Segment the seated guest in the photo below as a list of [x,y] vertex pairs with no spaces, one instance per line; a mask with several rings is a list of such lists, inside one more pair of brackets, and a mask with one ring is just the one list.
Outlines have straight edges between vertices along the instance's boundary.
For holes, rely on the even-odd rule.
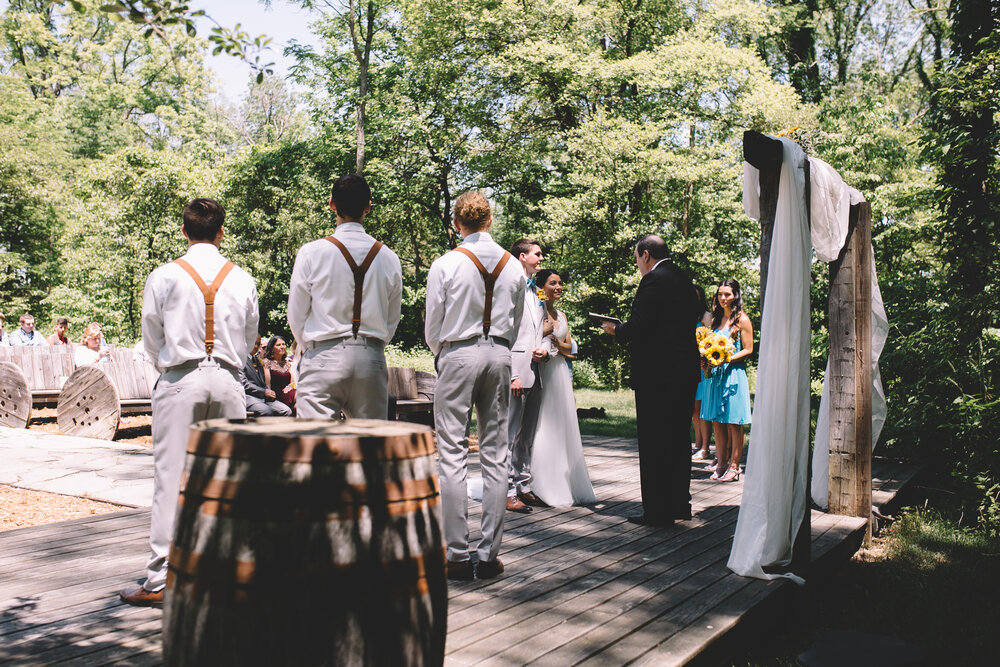
[[73,342],[65,335],[68,327],[68,319],[64,317],[60,317],[56,320],[55,329],[55,333],[50,336],[47,340],[49,345],[69,345]]
[[276,399],[289,407],[294,413],[295,403],[295,388],[292,382],[291,363],[287,356],[287,343],[281,336],[273,336],[267,344],[263,357],[263,363],[268,387],[275,393]]
[[101,324],[95,321],[96,322],[91,322],[89,326],[94,328],[97,332],[99,337],[100,343],[100,348],[103,350],[109,347],[103,334],[103,328]]
[[34,318],[30,313],[21,314],[20,321],[20,329],[13,331],[10,335],[10,345],[15,346],[43,346],[48,345],[42,335],[34,330]]
[[0,346],[9,346],[9,335],[5,332],[4,328],[5,318],[4,314],[0,311]]
[[290,416],[292,412],[291,408],[283,402],[276,400],[276,393],[267,387],[267,381],[264,366],[256,354],[260,349],[261,338],[258,336],[255,344],[248,356],[240,376],[246,395],[246,407],[248,412],[256,416]]
[[84,331],[80,344],[76,346],[74,354],[74,363],[78,367],[100,363],[105,363],[110,361],[110,353],[108,349],[101,347],[101,334],[100,329],[91,324]]

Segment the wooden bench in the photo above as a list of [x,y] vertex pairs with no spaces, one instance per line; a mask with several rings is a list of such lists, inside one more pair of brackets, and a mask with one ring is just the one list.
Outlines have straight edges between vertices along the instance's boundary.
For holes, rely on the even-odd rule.
[[69,346],[6,347],[0,347],[0,425],[16,428],[25,428],[29,422],[31,407],[55,406],[63,384],[74,369],[73,348]]
[[388,392],[396,398],[396,419],[404,421],[433,425],[433,404],[436,375],[425,371],[417,371],[412,368],[389,367]]

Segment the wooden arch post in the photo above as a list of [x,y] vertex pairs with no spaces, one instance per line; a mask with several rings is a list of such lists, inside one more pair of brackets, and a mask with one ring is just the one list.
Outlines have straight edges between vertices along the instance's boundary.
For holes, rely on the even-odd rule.
[[829,386],[830,408],[829,487],[828,495],[829,512],[869,519],[863,543],[870,544],[872,496],[871,478],[872,426],[872,329],[871,323],[872,279],[871,215],[869,202],[851,206],[848,236],[839,258],[830,264],[829,328]]
[[[829,321],[830,393],[829,512],[870,519],[864,542],[870,544],[871,534],[872,367],[871,326],[871,279],[872,265],[870,204],[864,202],[851,206],[849,233],[840,257],[830,265]],[[782,142],[761,133],[749,131],[744,133],[744,159],[759,170],[761,239],[760,262],[762,314],[765,296],[771,240],[776,212],[782,153]],[[809,563],[810,529],[810,512],[806,511],[793,548],[793,567]]]

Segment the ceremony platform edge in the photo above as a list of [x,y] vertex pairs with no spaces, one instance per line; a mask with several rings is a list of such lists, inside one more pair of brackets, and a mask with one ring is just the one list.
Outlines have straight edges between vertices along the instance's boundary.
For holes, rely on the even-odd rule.
[[[589,507],[535,509],[530,515],[508,513],[501,556],[507,571],[495,580],[451,583],[445,665],[717,664],[738,653],[741,646],[727,639],[742,626],[786,611],[783,601],[798,588],[785,580],[768,581],[739,577],[726,568],[743,484],[710,482],[708,469],[692,466],[693,519],[666,530],[628,524],[626,517],[640,512],[637,457],[634,439],[585,436],[585,453],[599,503]],[[0,533],[0,664],[160,665],[160,610],[128,607],[119,601],[116,592],[140,580],[147,553],[149,510],[140,509]],[[860,546],[866,520],[812,512],[812,564],[807,579],[847,560]],[[470,500],[470,526],[475,540],[479,518],[479,504]],[[899,481],[887,468],[882,477]]]

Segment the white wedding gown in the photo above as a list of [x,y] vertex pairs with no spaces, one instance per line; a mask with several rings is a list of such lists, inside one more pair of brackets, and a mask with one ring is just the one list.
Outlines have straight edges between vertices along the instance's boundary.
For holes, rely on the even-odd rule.
[[[545,503],[552,506],[565,506],[595,503],[596,499],[586,466],[577,416],[570,371],[564,358],[556,354],[547,362],[538,365],[542,383],[541,398],[530,467],[532,477],[531,490]],[[568,326],[564,313],[558,312],[559,318],[554,332],[561,340],[568,333]]]

